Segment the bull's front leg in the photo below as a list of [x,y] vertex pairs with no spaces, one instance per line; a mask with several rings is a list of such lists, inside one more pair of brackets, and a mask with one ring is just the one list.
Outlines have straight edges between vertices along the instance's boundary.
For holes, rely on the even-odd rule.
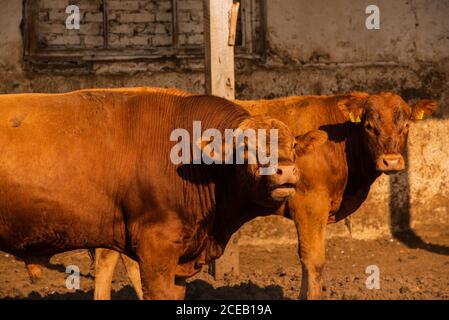
[[322,299],[322,277],[325,261],[325,229],[327,224],[330,207],[329,204],[329,198],[325,192],[316,192],[305,195],[296,195],[289,203],[290,210],[297,229],[299,248],[299,255],[302,267],[302,276],[300,296],[301,299]]
[[165,300],[180,300],[185,298],[185,283],[175,283],[175,274],[181,251],[180,235],[175,232],[170,232],[166,226],[148,228],[141,233],[138,246],[136,251],[141,274],[143,297],[144,299]]
[[120,253],[114,250],[99,248],[95,249],[95,279],[94,300],[111,300],[111,288],[114,271],[118,261]]
[[[139,264],[134,260],[130,258],[124,254],[121,254],[121,257],[126,269],[129,278],[135,290],[137,296],[138,296],[139,300],[143,300],[143,293],[140,273]],[[180,300],[184,299],[186,290],[186,279],[183,277],[179,277],[175,276],[175,284],[174,291],[175,299]]]
[[143,300],[143,294],[141,280],[140,271],[138,262],[132,259],[126,255],[125,254],[121,254],[120,256],[125,267],[128,277],[130,280],[132,284],[137,296],[139,300]]

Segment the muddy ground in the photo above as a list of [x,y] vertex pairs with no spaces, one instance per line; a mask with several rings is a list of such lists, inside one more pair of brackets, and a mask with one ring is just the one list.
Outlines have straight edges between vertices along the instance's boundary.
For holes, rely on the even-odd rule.
[[[401,241],[391,238],[367,241],[347,238],[334,238],[327,241],[327,262],[324,278],[324,291],[327,299],[449,299],[449,230],[442,226],[437,230],[425,230],[420,233],[420,238],[412,234],[405,235]],[[298,294],[300,283],[300,268],[295,245],[268,245],[264,246],[240,246],[240,277],[232,276],[224,280],[216,281],[204,272],[190,279],[187,291],[187,299],[296,299]],[[23,263],[10,255],[0,252],[0,298],[29,299],[92,299],[94,270],[86,251],[72,251],[53,257],[49,268],[45,269],[43,277],[38,283],[31,284]],[[113,284],[112,299],[135,299],[136,297],[124,271],[123,265],[119,262]],[[75,292],[65,288],[65,269],[66,265],[78,265],[81,271],[81,289]],[[380,272],[380,290],[368,290],[365,284],[367,276],[364,271],[370,265],[378,265]]]

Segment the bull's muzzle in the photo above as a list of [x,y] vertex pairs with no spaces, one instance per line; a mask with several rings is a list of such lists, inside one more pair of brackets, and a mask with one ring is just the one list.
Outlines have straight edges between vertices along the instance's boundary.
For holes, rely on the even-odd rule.
[[271,193],[272,198],[279,201],[282,201],[294,195],[297,183],[299,179],[299,173],[298,168],[294,165],[279,165],[276,170],[275,174],[271,177],[272,181],[273,189]]
[[376,162],[376,168],[377,170],[388,174],[395,173],[404,169],[405,167],[405,162],[403,156],[400,154],[384,154],[380,156],[379,156]]

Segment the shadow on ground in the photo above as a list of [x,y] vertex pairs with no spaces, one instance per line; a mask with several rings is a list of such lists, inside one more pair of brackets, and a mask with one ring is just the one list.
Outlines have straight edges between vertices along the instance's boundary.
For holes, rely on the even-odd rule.
[[[204,280],[194,280],[187,285],[186,299],[208,299],[212,300],[231,299],[285,299],[282,287],[275,285],[270,285],[266,287],[261,287],[251,282],[230,286],[224,286],[215,288]],[[37,300],[93,300],[93,289],[86,291],[81,291],[61,293],[42,294],[34,291],[27,296],[22,298],[14,298],[8,297],[4,299]],[[112,295],[112,300],[136,300],[137,298],[131,285],[127,285],[119,290],[113,290]]]
[[[416,249],[422,249],[434,253],[442,255],[449,255],[449,247],[442,245],[430,243],[421,238],[411,227],[411,213],[410,202],[411,204],[409,170],[407,163],[406,171],[390,176],[390,200],[389,204],[390,210],[390,229],[393,237],[404,244],[409,248]],[[408,150],[406,150],[406,155],[408,154]]]

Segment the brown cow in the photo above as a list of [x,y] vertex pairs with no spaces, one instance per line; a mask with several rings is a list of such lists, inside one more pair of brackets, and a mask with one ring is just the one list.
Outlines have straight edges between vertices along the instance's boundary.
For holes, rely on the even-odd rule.
[[419,120],[432,114],[437,108],[434,100],[422,100],[410,107],[401,97],[393,93],[385,92],[378,94],[354,93],[346,95],[326,96],[295,97],[268,101],[238,102],[254,115],[259,114],[270,115],[286,123],[295,134],[314,128],[320,128],[328,133],[329,141],[314,154],[298,158],[296,163],[303,174],[295,196],[288,203],[290,216],[295,222],[297,228],[299,244],[299,253],[303,270],[302,275],[301,298],[319,299],[322,295],[321,278],[325,260],[325,230],[326,224],[340,221],[358,209],[367,197],[372,184],[382,173],[391,174],[404,169],[405,163],[403,155],[407,142],[409,125],[412,120]]
[[[285,122],[296,135],[312,130],[321,129],[328,133],[329,141],[315,152],[296,159],[296,163],[302,173],[296,194],[288,203],[288,210],[280,213],[294,220],[297,228],[299,243],[299,253],[303,270],[302,275],[301,298],[321,299],[321,278],[325,260],[325,228],[327,224],[339,221],[356,211],[365,200],[372,184],[381,173],[391,174],[404,169],[405,163],[403,155],[407,140],[409,127],[411,120],[419,120],[432,114],[436,109],[436,103],[431,100],[421,100],[411,107],[398,95],[391,93],[368,94],[357,92],[356,93],[331,96],[304,96],[254,101],[236,101],[254,115],[268,115]],[[119,254],[110,250],[98,249],[96,257],[96,299],[108,298],[113,269],[109,266],[117,262]],[[130,276],[138,294],[142,291],[138,286],[138,272],[129,259],[123,257],[128,270],[133,270]]]
[[[25,261],[32,276],[36,270],[35,265],[42,263],[56,253],[74,249],[104,247],[129,255],[138,261],[141,269],[144,298],[183,298],[185,286],[182,280],[175,284],[175,273],[184,278],[197,272],[201,265],[220,255],[233,232],[241,225],[255,216],[275,213],[295,191],[298,173],[294,163],[294,154],[312,150],[327,139],[324,132],[314,131],[295,139],[287,127],[278,120],[261,116],[254,117],[240,107],[226,100],[211,96],[196,96],[175,90],[155,89],[143,91],[123,90],[86,90],[65,94],[25,94],[0,96],[0,180],[0,249],[17,256]],[[204,129],[215,128],[221,134],[227,129],[278,129],[278,162],[275,173],[269,176],[260,174],[261,161],[237,165],[173,164],[170,151],[175,143],[169,139],[174,129],[184,129],[191,137],[195,121],[200,120]],[[208,157],[215,158],[220,155],[219,149],[209,151]],[[225,144],[218,141],[227,150],[236,148],[235,143]],[[267,141],[263,149],[270,149]]]

